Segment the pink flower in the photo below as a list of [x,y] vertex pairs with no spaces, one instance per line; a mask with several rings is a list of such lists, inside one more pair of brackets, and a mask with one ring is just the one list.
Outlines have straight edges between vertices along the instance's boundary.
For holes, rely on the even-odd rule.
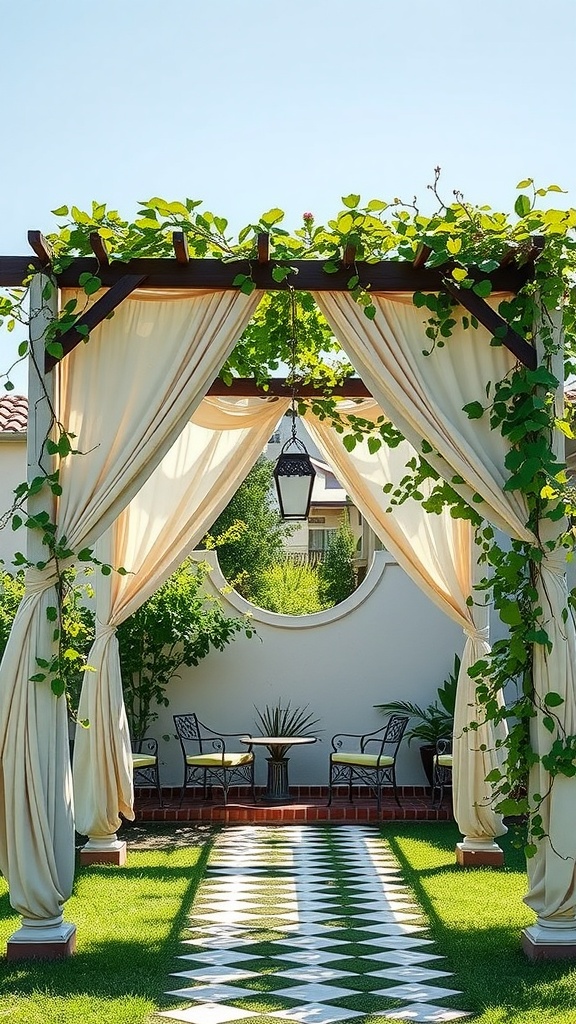
[[304,221],[307,222],[312,222],[314,219],[314,215],[310,212],[304,212],[302,216]]

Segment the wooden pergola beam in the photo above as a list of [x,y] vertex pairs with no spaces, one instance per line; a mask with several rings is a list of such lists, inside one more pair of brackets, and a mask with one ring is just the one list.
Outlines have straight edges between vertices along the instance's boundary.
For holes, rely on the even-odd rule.
[[[124,263],[116,261],[105,267],[100,267],[95,257],[79,257],[55,276],[60,287],[79,287],[79,278],[83,273],[97,274],[104,287],[111,287],[125,275],[137,275],[146,279],[142,284],[143,288],[186,289],[212,289],[236,290],[233,280],[240,273],[250,274],[257,289],[261,291],[285,290],[291,286],[297,291],[348,291],[349,270],[342,266],[334,273],[327,274],[324,269],[325,260],[302,260],[270,262],[263,264],[242,260],[225,263],[219,260],[207,259],[191,259],[184,267],[167,258],[137,258]],[[397,261],[384,261],[373,263],[358,261],[356,266],[361,282],[373,292],[389,292],[440,291],[444,289],[443,268],[414,267],[412,263]],[[42,265],[39,259],[24,257],[0,257],[0,287],[18,287],[27,276],[31,265],[38,268]],[[513,264],[489,274],[493,292],[518,292],[531,277],[531,267],[526,265],[521,268]],[[297,274],[290,274],[290,281],[277,282],[271,275],[275,266],[297,269]],[[478,281],[488,276],[478,274]]]
[[[91,331],[116,309],[118,305],[134,291],[145,280],[142,276],[126,274],[109,289],[100,299],[95,302],[81,318],[77,325],[58,337],[58,341],[62,344],[64,357],[70,353],[80,342],[85,341]],[[45,372],[49,372],[59,361],[47,353],[45,357]],[[87,333],[77,329],[83,327],[87,328]]]
[[[537,365],[537,354],[535,348],[513,329],[507,323],[484,299],[478,296],[470,289],[461,289],[452,279],[446,278],[444,282],[444,289],[456,299],[458,303],[468,310],[492,335],[498,338],[499,342],[509,349],[518,360],[530,369],[535,369]],[[500,329],[500,334],[495,333]]]
[[[226,397],[262,397],[292,397],[292,387],[286,378],[270,378],[266,388],[257,385],[254,380],[243,378],[237,378],[229,385],[217,377],[208,390],[207,395]],[[330,397],[335,396],[352,399],[356,398],[361,399],[373,397],[363,382],[358,378],[348,378],[339,384],[330,386]],[[297,396],[301,398],[316,398],[320,399],[327,397],[320,386],[316,387],[309,383],[298,385],[296,389]]]

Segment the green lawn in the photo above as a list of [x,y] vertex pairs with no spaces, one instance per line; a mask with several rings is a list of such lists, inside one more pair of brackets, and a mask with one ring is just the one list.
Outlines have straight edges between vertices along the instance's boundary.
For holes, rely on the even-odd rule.
[[[78,924],[78,951],[72,959],[59,962],[0,962],[0,1023],[21,1024],[148,1024],[155,1010],[183,1004],[164,995],[180,949],[178,944],[210,850],[209,832],[183,846],[173,845],[154,850],[131,850],[126,868],[96,867],[78,870],[74,893],[66,908],[66,918]],[[522,954],[519,931],[534,918],[521,901],[527,885],[522,857],[505,839],[507,869],[461,869],[454,865],[454,845],[459,837],[453,824],[443,823],[383,825],[381,834],[399,859],[405,875],[430,922],[431,932],[455,977],[447,983],[465,994],[455,1003],[474,1011],[474,1024],[576,1024],[576,968],[567,962],[531,963]],[[4,950],[7,937],[18,927],[18,920],[10,909],[4,883],[0,878],[0,949]],[[373,979],[366,979],[366,986],[358,984],[358,1008],[370,1013],[369,989]],[[351,958],[354,944],[363,933],[350,932]],[[265,955],[268,935],[263,933],[261,955]],[[271,1012],[263,992],[262,1013]],[[151,835],[167,835],[161,828],[151,828]],[[384,1020],[370,1014],[370,1024]]]

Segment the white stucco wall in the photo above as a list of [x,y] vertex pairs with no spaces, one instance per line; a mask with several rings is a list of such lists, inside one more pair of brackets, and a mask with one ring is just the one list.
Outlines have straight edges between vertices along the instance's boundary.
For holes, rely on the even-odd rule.
[[[26,479],[26,435],[0,432],[0,515],[10,508],[14,499],[14,489]],[[14,567],[10,564],[17,550],[24,551],[26,542],[26,530],[22,528],[19,532],[14,532],[8,523],[0,532],[0,557],[10,571],[14,571]]]
[[[454,652],[462,649],[462,632],[423,595],[387,552],[378,552],[369,576],[351,598],[334,609],[315,616],[292,618],[256,609],[235,594],[222,597],[228,613],[251,610],[260,639],[239,638],[223,652],[212,654],[195,668],[183,668],[181,678],[172,682],[168,692],[171,707],[160,709],[160,718],[150,731],[160,739],[164,733],[173,734],[172,714],[193,711],[210,727],[229,732],[256,732],[254,707],[290,699],[293,705],[308,704],[321,720],[321,742],[291,751],[290,782],[303,785],[326,785],[330,736],[339,731],[361,733],[380,728],[385,721],[372,705],[391,699],[407,699],[427,703],[434,699],[436,688],[452,667]],[[410,748],[404,742],[398,762],[398,783],[408,785],[425,785],[416,741]],[[183,773],[179,742],[160,740],[164,785],[179,784]],[[257,751],[257,784],[265,784],[265,748]],[[210,584],[218,589],[225,584],[216,566]],[[215,552],[209,557],[217,567]]]

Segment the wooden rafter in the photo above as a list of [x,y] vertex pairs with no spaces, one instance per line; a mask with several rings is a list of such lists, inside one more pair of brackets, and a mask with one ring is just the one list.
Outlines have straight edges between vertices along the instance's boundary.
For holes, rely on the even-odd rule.
[[52,257],[52,251],[50,245],[44,236],[40,231],[28,231],[27,235],[29,244],[37,256],[41,266],[44,267],[50,264]]
[[101,267],[109,265],[109,257],[105,241],[98,232],[91,232],[89,236],[90,245],[95,256]]
[[257,239],[257,245],[258,261],[259,265],[266,265],[269,261],[269,248],[270,238],[268,233],[262,233],[264,232],[258,234]]
[[184,266],[189,263],[189,254],[187,238],[183,231],[174,231],[172,237],[174,251],[176,260],[178,264]]
[[[118,281],[82,316],[77,325],[60,336],[58,340],[63,346],[63,354],[67,355],[81,342],[86,340],[89,333],[108,316],[126,298],[140,285],[145,281],[143,276],[126,274]],[[45,359],[45,371],[49,372],[59,361],[47,353]],[[83,332],[81,328],[87,328],[87,333]]]
[[[234,379],[230,385],[218,378],[211,384],[208,394],[214,396],[235,397],[292,397],[292,388],[285,378],[271,378],[266,388],[258,386],[253,380],[242,378]],[[371,394],[362,380],[358,378],[348,378],[339,384],[330,386],[330,396],[338,396],[344,398],[372,398]],[[297,389],[297,396],[301,398],[310,397],[321,399],[325,397],[322,389],[311,384],[298,384]]]

